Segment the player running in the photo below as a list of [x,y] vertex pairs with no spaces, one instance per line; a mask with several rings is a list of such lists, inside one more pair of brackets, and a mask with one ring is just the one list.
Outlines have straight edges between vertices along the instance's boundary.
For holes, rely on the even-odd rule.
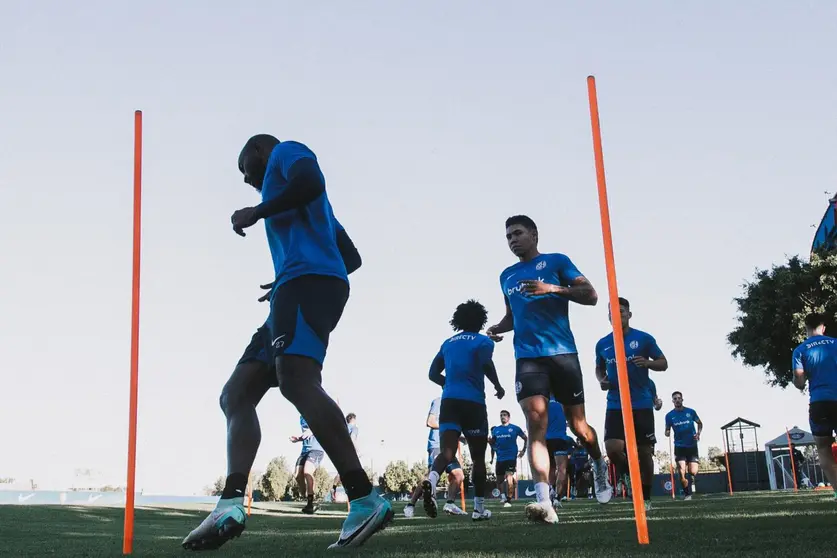
[[[496,455],[497,460],[495,470],[497,488],[500,492],[501,501],[505,507],[511,507],[511,501],[516,493],[516,476],[517,460],[523,457],[526,453],[528,438],[524,431],[518,426],[510,423],[510,411],[502,410],[500,414],[501,425],[492,428],[488,440],[491,447],[491,463],[493,463]],[[523,438],[523,448],[518,451],[517,438]]]
[[[464,474],[456,456],[445,469],[448,475],[447,501],[443,511],[450,515],[466,515],[468,514],[455,504],[461,484],[464,480]],[[428,470],[433,467],[433,462],[440,453],[439,417],[441,406],[441,396],[433,400],[426,419],[426,425],[430,430],[427,443],[428,465]],[[410,501],[405,507],[403,511],[405,518],[414,518],[415,505],[423,494],[421,483],[414,490]]]
[[569,302],[592,306],[599,300],[595,289],[565,254],[541,254],[538,250],[538,230],[531,218],[520,215],[506,219],[506,236],[509,247],[519,261],[502,272],[500,278],[506,309],[504,318],[485,332],[495,341],[503,340],[501,334],[513,330],[516,361],[516,387],[517,397],[526,416],[529,438],[529,457],[536,493],[537,501],[526,506],[526,515],[532,520],[555,524],[558,519],[549,499],[549,454],[545,443],[550,393],[563,405],[570,429],[581,439],[594,461],[595,490],[599,503],[608,503],[612,496],[607,467],[595,431],[588,423],[585,416],[583,379],[574,338],[569,323]]
[[[656,443],[654,412],[656,390],[649,376],[649,370],[662,372],[668,369],[668,361],[652,336],[642,331],[630,327],[631,312],[629,300],[619,297],[619,308],[627,362],[628,379],[639,461],[641,481],[646,510],[651,510],[651,495],[654,471],[654,447]],[[626,443],[613,332],[596,343],[596,376],[603,390],[607,390],[607,405],[604,437],[607,454],[611,464],[615,466],[617,478],[624,479],[628,473]],[[612,323],[612,312],[609,311],[609,318]]]
[[[668,412],[665,418],[666,426],[665,435],[669,438],[672,428],[674,432],[674,458],[677,463],[680,480],[684,493],[684,500],[692,500],[692,485],[699,469],[699,457],[698,444],[703,426],[697,414],[693,409],[683,406],[683,395],[679,390],[672,393],[672,401],[674,405],[674,409]],[[694,428],[697,423],[697,432]]]
[[837,465],[832,450],[835,429],[837,429],[837,339],[825,335],[825,316],[821,314],[810,314],[805,319],[807,339],[794,350],[793,355],[794,385],[802,391],[809,382],[809,423],[818,450],[819,462],[826,477],[833,489],[837,484]]
[[306,514],[314,514],[318,508],[314,503],[315,485],[314,473],[321,463],[324,456],[323,450],[304,418],[300,415],[300,425],[302,432],[300,436],[290,436],[291,443],[302,443],[301,453],[295,465],[294,478],[296,479],[300,495],[307,498],[307,504],[301,511]]
[[305,145],[291,141],[281,142],[271,135],[256,135],[246,143],[239,157],[239,168],[246,182],[262,192],[262,204],[236,211],[231,218],[233,230],[244,237],[244,230],[264,219],[276,277],[271,299],[270,331],[280,391],[302,414],[339,473],[351,504],[339,538],[330,548],[359,546],[390,522],[394,516],[390,503],[376,493],[360,463],[339,407],[322,388],[322,370],[330,334],[337,326],[349,296],[348,274],[339,250],[336,221],[326,191],[325,180],[314,153]]
[[555,508],[562,508],[561,501],[566,499],[566,487],[569,456],[573,448],[572,438],[567,433],[567,424],[562,405],[552,397],[549,402],[548,412],[549,418],[546,435],[546,444],[551,458],[550,471],[550,485],[554,487],[552,502]]
[[444,342],[431,365],[429,376],[432,381],[443,387],[439,420],[441,443],[441,453],[437,456],[427,477],[422,483],[424,508],[428,516],[434,519],[437,515],[436,488],[440,475],[454,459],[459,443],[460,435],[464,435],[470,448],[473,465],[473,479],[475,491],[472,519],[478,521],[491,519],[491,512],[484,507],[484,499],[486,478],[485,455],[488,433],[488,425],[485,398],[485,378],[489,378],[495,389],[497,398],[501,400],[505,393],[499,382],[493,360],[494,343],[486,336],[479,333],[487,321],[487,312],[483,305],[473,299],[458,306],[449,324],[458,333]]
[[[239,537],[245,528],[246,516],[244,505],[244,495],[252,466],[261,441],[261,430],[256,408],[268,390],[279,386],[274,361],[269,326],[267,322],[256,331],[221,393],[220,406],[225,415],[227,424],[227,477],[221,497],[208,517],[182,541],[183,548],[191,550],[215,550],[232,538]],[[336,241],[348,275],[361,267],[361,258],[349,236],[339,222],[335,221],[337,226]],[[260,286],[269,292],[258,299],[260,303],[269,300],[274,282]]]

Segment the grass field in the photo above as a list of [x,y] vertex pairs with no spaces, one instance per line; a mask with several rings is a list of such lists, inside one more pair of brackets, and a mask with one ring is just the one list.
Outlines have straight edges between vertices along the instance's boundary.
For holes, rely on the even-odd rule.
[[[733,496],[701,496],[690,502],[657,499],[649,518],[651,546],[639,548],[630,504],[619,500],[604,507],[589,501],[569,502],[560,514],[561,523],[557,526],[529,525],[523,517],[523,503],[517,501],[511,510],[490,505],[494,515],[490,522],[474,524],[469,517],[426,519],[419,507],[415,518],[408,520],[401,516],[402,504],[396,503],[398,516],[388,529],[372,538],[359,552],[365,556],[399,557],[408,556],[427,557],[445,555],[471,558],[493,556],[521,558],[535,556],[612,557],[635,556],[672,556],[683,557],[732,556],[772,557],[831,552],[837,545],[837,505],[830,492],[797,494],[753,493]],[[54,556],[99,558],[121,555],[122,509],[95,507],[0,506],[0,553],[4,558]],[[327,506],[314,517],[300,515],[300,505],[267,506],[255,508],[242,537],[209,554],[215,556],[269,556],[277,558],[328,555],[324,549],[335,540],[346,508],[341,505]],[[178,546],[183,537],[204,518],[207,509],[138,508],[134,552],[136,556],[160,557],[189,555]]]

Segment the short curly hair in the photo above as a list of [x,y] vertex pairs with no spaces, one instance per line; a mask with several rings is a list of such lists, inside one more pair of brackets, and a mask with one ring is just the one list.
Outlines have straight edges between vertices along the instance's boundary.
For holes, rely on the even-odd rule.
[[458,305],[449,323],[455,331],[479,332],[487,322],[487,310],[481,303],[474,299],[471,299],[459,305]]

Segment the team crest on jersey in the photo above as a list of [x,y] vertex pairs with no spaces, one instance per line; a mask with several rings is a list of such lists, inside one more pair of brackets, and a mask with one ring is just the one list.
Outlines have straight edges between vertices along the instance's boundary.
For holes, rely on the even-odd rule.
[[686,416],[687,418],[691,418],[691,414],[690,413],[686,413]]
[[545,268],[546,266],[546,261],[540,261],[536,266],[536,270],[540,270],[539,271]]
[[640,346],[639,345],[638,341],[634,340],[632,340],[629,345],[631,349],[635,350],[636,349]]

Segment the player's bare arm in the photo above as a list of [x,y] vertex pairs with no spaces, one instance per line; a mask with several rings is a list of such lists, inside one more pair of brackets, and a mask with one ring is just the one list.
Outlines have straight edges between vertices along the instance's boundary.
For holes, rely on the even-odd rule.
[[528,446],[528,439],[527,435],[523,432],[521,432],[520,436],[523,440],[523,446],[518,455],[518,458],[522,458],[526,455],[526,451]]
[[701,434],[702,433],[703,425],[702,421],[698,420],[696,420],[697,428],[697,432],[695,436],[695,440],[699,442]]
[[596,364],[595,372],[596,378],[600,385],[602,390],[605,391],[609,390],[611,386],[607,376],[606,368],[598,364]]
[[494,361],[490,361],[483,366],[485,376],[491,381],[495,389],[495,394],[497,399],[501,399],[505,396],[505,391],[500,384],[497,373],[496,368],[493,362]]
[[636,356],[631,359],[631,362],[638,367],[660,372],[666,371],[668,368],[668,363],[665,355],[653,360],[643,356]]
[[504,297],[506,312],[503,318],[496,325],[489,327],[486,331],[486,335],[493,341],[498,342],[503,340],[502,334],[513,330],[514,326],[514,320],[510,304],[508,298]]
[[598,301],[598,296],[595,289],[586,277],[581,276],[576,278],[572,281],[570,286],[557,285],[536,280],[523,280],[519,282],[521,288],[521,292],[529,296],[541,296],[553,294],[565,297],[572,301],[582,305],[595,306]]
[[245,236],[243,229],[253,226],[259,221],[289,210],[303,207],[314,201],[325,192],[325,185],[317,162],[313,158],[305,157],[295,162],[287,172],[287,184],[280,188],[278,195],[254,207],[247,207],[234,212],[231,218],[234,231],[241,236]]
[[799,368],[794,370],[793,375],[793,383],[795,387],[801,391],[804,391],[807,381],[807,377],[804,369]]
[[438,429],[439,425],[438,416],[430,412],[427,417],[426,424],[427,427],[433,429]]

